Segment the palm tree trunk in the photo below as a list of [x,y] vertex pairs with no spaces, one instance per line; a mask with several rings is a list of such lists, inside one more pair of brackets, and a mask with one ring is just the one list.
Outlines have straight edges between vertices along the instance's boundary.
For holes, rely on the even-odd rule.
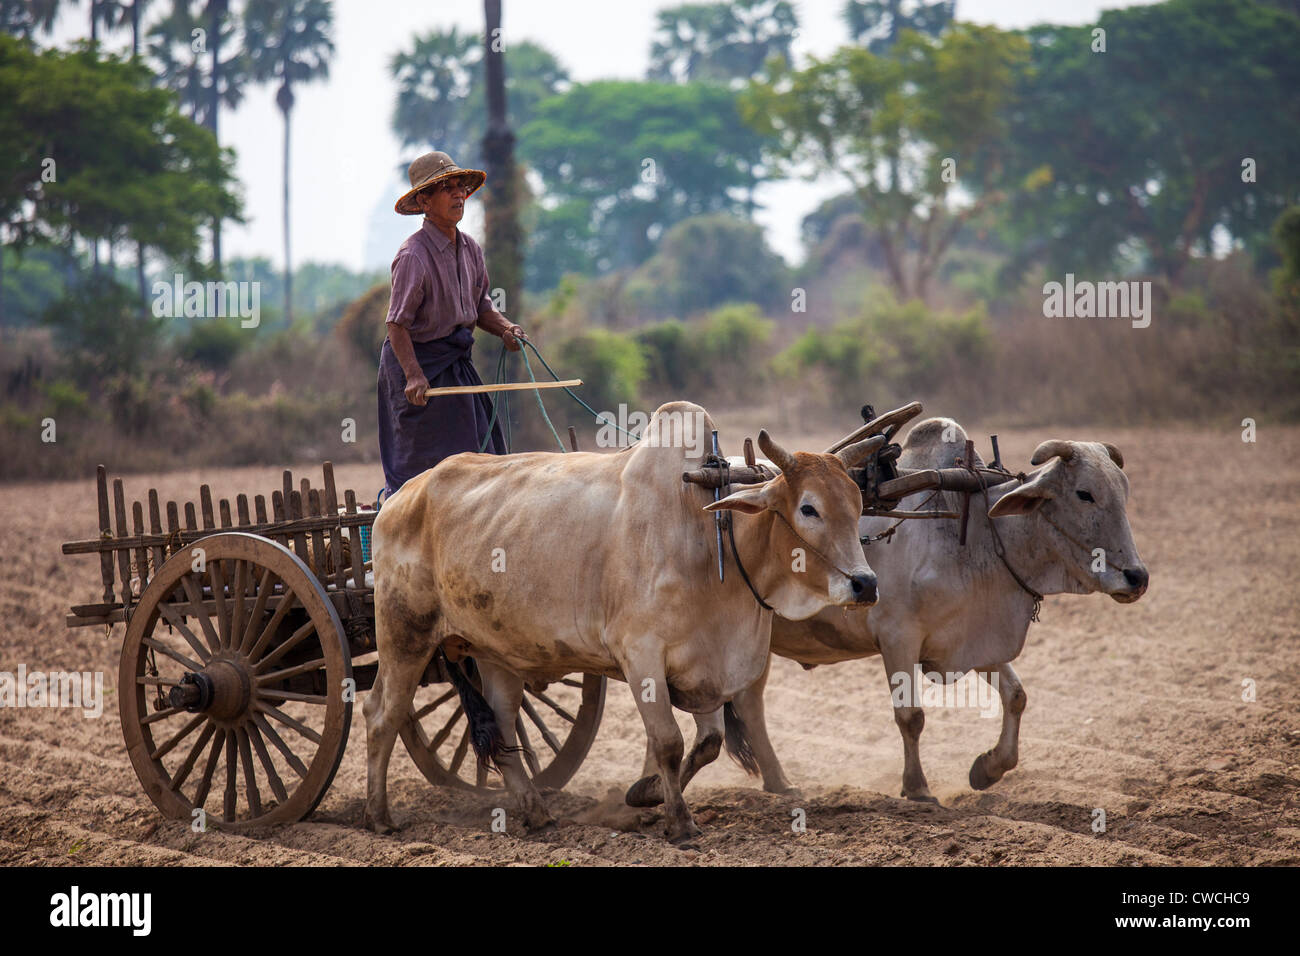
[[[209,5],[209,31],[211,38],[211,63],[210,78],[211,86],[207,125],[219,145],[218,128],[218,115],[220,100],[220,77],[221,71],[220,48],[221,38],[220,31],[224,4],[210,0]],[[222,270],[221,231],[221,220],[218,216],[212,223],[212,244],[213,266],[220,277]]]
[[505,309],[518,320],[522,313],[522,262],[517,200],[518,190],[514,158],[514,135],[508,125],[504,56],[499,40],[501,20],[501,0],[485,0],[485,59],[489,121],[483,147],[488,183],[485,202],[486,254],[491,263],[491,274],[504,293]]
[[[138,288],[138,293],[142,304],[148,304],[144,266],[144,247],[142,243],[136,242],[136,268]],[[139,57],[140,11],[141,0],[133,0],[131,7],[132,53],[133,60]]]
[[285,271],[284,286],[284,311],[286,324],[292,325],[292,271],[290,251],[290,110],[283,110],[284,122],[283,182],[283,218]]

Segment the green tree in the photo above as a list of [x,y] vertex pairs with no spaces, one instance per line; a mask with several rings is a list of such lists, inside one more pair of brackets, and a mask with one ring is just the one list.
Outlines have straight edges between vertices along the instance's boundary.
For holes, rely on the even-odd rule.
[[276,100],[284,121],[283,176],[283,215],[285,274],[284,308],[286,321],[292,324],[292,270],[290,236],[290,121],[294,98],[293,85],[328,77],[329,57],[335,52],[332,38],[333,12],[331,0],[249,0],[245,15],[247,43],[252,76],[259,83],[279,81]]
[[204,29],[195,3],[191,0],[172,0],[168,12],[149,29],[146,36],[150,60],[162,84],[176,94],[180,104],[191,119],[201,123],[207,102],[203,49],[196,41],[194,31]]
[[30,43],[38,29],[46,33],[51,32],[57,17],[60,0],[0,0],[0,31],[22,38]]
[[[1108,37],[1106,52],[1094,52],[1093,27],[1044,26],[1028,31],[1033,67],[1019,77],[1019,107],[1010,116],[1002,183],[1016,195],[1008,211],[1011,232],[1024,252],[1016,266],[1041,257],[1054,269],[1106,268],[1136,239],[1145,268],[1176,279],[1193,254],[1208,254],[1217,228],[1255,250],[1270,247],[1269,228],[1284,207],[1300,199],[1300,114],[1295,93],[1300,87],[1300,18],[1251,0],[1171,0],[1165,3],[1103,12],[1097,24]],[[1254,178],[1245,176],[1244,160],[1253,162]]]
[[[741,119],[733,91],[711,83],[672,84],[620,81],[601,81],[579,85],[538,105],[537,118],[519,131],[521,156],[541,175],[546,192],[541,204],[550,212],[562,210],[563,228],[588,243],[584,272],[601,272],[638,265],[649,257],[660,235],[678,221],[701,213],[742,211],[746,204],[741,194],[754,181],[754,169],[761,155],[764,138]],[[527,257],[534,257],[538,237],[534,234]],[[559,275],[543,278],[543,284],[554,285]]]
[[848,27],[850,37],[855,44],[864,45],[871,52],[878,55],[887,52],[898,40],[903,30],[910,30],[936,38],[955,20],[956,0],[849,0],[844,4],[843,17]]
[[[1016,74],[1027,56],[1025,39],[993,28],[958,24],[937,41],[906,30],[887,54],[877,56],[864,49],[843,47],[826,60],[813,59],[803,71],[779,71],[769,82],[754,83],[742,99],[743,114],[759,130],[777,137],[776,161],[792,164],[809,163],[816,174],[835,173],[847,179],[882,250],[889,282],[901,300],[926,297],[933,277],[960,228],[1004,198],[993,186],[1003,151],[1004,119]],[[951,202],[950,193],[959,182],[976,197],[960,209]]]
[[0,217],[12,244],[20,248],[42,241],[71,249],[75,239],[137,242],[177,261],[197,266],[197,224],[218,215],[237,219],[241,210],[233,192],[232,155],[219,149],[210,134],[180,115],[169,92],[153,87],[150,72],[140,63],[102,56],[87,45],[70,52],[50,50],[36,53],[17,40],[0,35],[0,139],[11,146],[0,152]]
[[[229,0],[172,0],[169,11],[150,31],[151,53],[164,85],[174,90],[195,121],[206,127],[219,139],[219,115],[222,108],[236,109],[242,101],[249,76],[247,57],[239,42],[237,18],[231,12]],[[221,222],[212,223],[212,256],[214,268],[220,273],[222,266]],[[118,22],[138,24],[140,0],[136,1]],[[222,50],[233,51],[223,56]]]
[[[414,37],[410,48],[393,55],[388,66],[399,87],[391,126],[406,147],[447,151],[460,165],[479,169],[484,161],[482,141],[488,126],[483,44],[478,37],[452,29],[445,31],[434,31]],[[510,64],[505,76],[506,110],[516,128],[531,119],[537,104],[567,87],[568,74],[551,53],[535,43],[522,41],[505,44]]]
[[687,315],[709,309],[726,302],[747,302],[772,307],[788,293],[787,269],[783,261],[768,247],[761,226],[729,214],[720,213],[684,219],[667,230],[655,254],[629,278],[625,291],[627,298],[642,314],[654,316]]
[[682,4],[659,11],[651,49],[647,79],[659,82],[719,81],[724,82],[748,80],[759,75],[770,56],[789,64],[791,42],[798,25],[797,12],[789,0],[735,0],[728,2]]

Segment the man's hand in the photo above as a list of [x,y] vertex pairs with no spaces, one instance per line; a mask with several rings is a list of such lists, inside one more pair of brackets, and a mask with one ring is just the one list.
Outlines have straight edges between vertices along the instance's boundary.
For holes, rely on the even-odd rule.
[[512,324],[502,331],[501,336],[503,342],[508,351],[515,352],[519,351],[521,347],[520,339],[526,337],[521,327],[514,324]]
[[427,405],[427,399],[425,392],[429,387],[429,382],[422,373],[414,376],[408,375],[404,391],[409,403],[419,406]]

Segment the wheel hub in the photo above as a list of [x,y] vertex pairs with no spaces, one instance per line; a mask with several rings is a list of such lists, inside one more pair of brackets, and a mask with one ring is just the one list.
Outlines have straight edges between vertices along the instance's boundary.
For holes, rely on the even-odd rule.
[[193,713],[206,713],[217,719],[232,720],[241,716],[248,708],[251,698],[251,679],[246,669],[236,662],[228,660],[213,660],[202,672],[186,672],[178,686],[173,687],[169,694],[169,701],[173,707],[179,707]]

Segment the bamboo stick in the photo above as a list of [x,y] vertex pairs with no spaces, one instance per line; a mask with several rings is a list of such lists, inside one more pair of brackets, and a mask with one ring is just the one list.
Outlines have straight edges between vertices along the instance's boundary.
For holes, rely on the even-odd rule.
[[431,388],[426,389],[425,396],[430,397],[449,395],[487,393],[570,387],[580,386],[584,383],[579,379],[548,382],[522,382],[465,386],[455,386]]

